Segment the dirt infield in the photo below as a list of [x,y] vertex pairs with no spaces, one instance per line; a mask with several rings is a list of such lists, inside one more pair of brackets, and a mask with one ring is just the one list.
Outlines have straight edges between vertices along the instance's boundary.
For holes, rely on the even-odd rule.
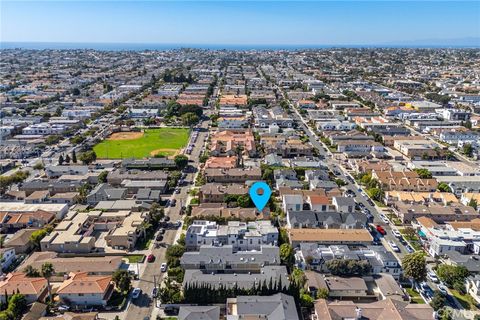
[[112,134],[106,139],[109,140],[132,140],[141,138],[144,134],[143,132],[117,132]]
[[158,155],[156,154],[161,154],[170,156],[174,156],[180,153],[178,149],[160,148],[162,149],[157,149],[150,152],[150,155],[153,156]]

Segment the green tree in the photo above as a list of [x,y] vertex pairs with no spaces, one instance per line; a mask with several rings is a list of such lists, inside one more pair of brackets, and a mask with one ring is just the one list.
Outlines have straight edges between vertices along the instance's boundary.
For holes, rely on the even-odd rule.
[[169,268],[168,271],[168,276],[174,279],[178,283],[182,283],[184,277],[185,271],[183,268],[179,267],[175,267],[173,268]]
[[436,311],[444,307],[445,303],[446,303],[446,299],[445,297],[440,291],[436,290],[430,303],[430,306]]
[[462,149],[462,153],[467,156],[470,157],[474,156],[473,155],[473,148],[471,144],[467,143],[463,145]]
[[47,286],[49,297],[49,301],[53,303],[52,296],[50,280],[52,276],[55,272],[53,265],[49,262],[46,262],[42,264],[41,271],[41,276],[45,278],[47,281]]
[[237,198],[237,203],[240,207],[245,208],[251,207],[252,206],[252,202],[250,197],[247,195],[242,195]]
[[98,178],[98,182],[101,183],[106,183],[107,181],[108,171],[103,171],[99,174]]
[[27,277],[39,277],[41,276],[39,271],[31,266],[33,265],[27,265],[29,266],[25,267],[23,271]]
[[410,278],[418,282],[423,281],[426,277],[427,272],[426,265],[426,260],[423,252],[419,251],[417,252],[405,255],[402,260],[402,265],[404,272],[405,277]]
[[29,238],[29,241],[33,244],[36,249],[39,249],[40,247],[40,242],[47,234],[47,230],[45,229],[40,229],[33,232],[32,233]]
[[309,309],[313,308],[314,303],[314,299],[310,294],[306,293],[302,293],[300,296],[300,303],[302,307]]
[[87,151],[79,155],[79,160],[83,162],[82,163],[87,165],[96,161],[97,157],[96,153],[92,150],[88,151]]
[[181,117],[182,124],[186,126],[192,126],[199,122],[199,118],[196,114],[191,112],[188,112],[184,114]]
[[447,183],[443,182],[442,182],[438,184],[437,189],[442,192],[447,192],[451,193],[452,191],[450,187]]
[[59,157],[58,161],[59,165],[63,165],[64,161],[64,158],[62,153]]
[[469,202],[468,205],[468,206],[472,207],[476,210],[477,210],[478,206],[477,200],[472,198]]
[[327,299],[329,295],[329,290],[326,288],[319,288],[317,292],[317,296],[316,294],[317,299]]
[[176,244],[167,248],[166,255],[167,263],[170,267],[174,267],[178,266],[180,257],[182,256],[185,251],[185,247],[181,245],[177,244]]
[[384,195],[384,191],[380,188],[372,188],[367,190],[368,195],[374,200],[379,201],[379,202],[383,201]]
[[45,142],[46,145],[53,145],[58,143],[61,139],[62,138],[58,135],[50,135],[46,137]]
[[38,163],[37,161],[33,167],[33,169],[38,170],[42,170],[44,169],[44,165],[43,165],[42,161],[38,161]]
[[75,150],[73,150],[72,153],[72,158],[71,156],[72,160],[73,161],[71,162],[76,164],[77,163],[77,159]]
[[68,154],[66,155],[64,161],[65,159],[65,163],[69,164],[71,160],[69,155]]
[[366,260],[342,259],[330,259],[325,264],[331,274],[341,276],[351,276],[355,275],[362,276],[369,274],[371,271],[371,267],[370,263]]
[[284,243],[280,245],[280,258],[282,263],[286,265],[291,265],[293,261],[294,257],[294,251],[292,247],[289,243]]
[[188,160],[189,160],[187,156],[185,155],[179,154],[181,155],[176,155],[174,159],[176,165],[179,170],[181,170],[185,168],[188,164]]
[[428,169],[422,168],[420,169],[418,168],[413,170],[418,174],[420,178],[425,179],[430,179],[432,178],[432,174]]
[[127,270],[118,270],[113,273],[112,277],[112,281],[113,281],[116,287],[120,292],[125,293],[129,291],[131,287],[131,279],[130,275]]
[[439,279],[443,282],[449,287],[452,288],[455,283],[459,282],[463,284],[466,278],[469,274],[468,269],[463,266],[458,266],[442,264],[437,267],[436,272]]
[[26,299],[22,294],[16,293],[9,298],[9,300],[7,310],[7,311],[11,313],[13,317],[13,319],[20,319],[27,309],[27,303]]
[[291,274],[290,276],[290,280],[299,288],[303,288],[304,287],[307,280],[304,271],[298,268],[295,268]]

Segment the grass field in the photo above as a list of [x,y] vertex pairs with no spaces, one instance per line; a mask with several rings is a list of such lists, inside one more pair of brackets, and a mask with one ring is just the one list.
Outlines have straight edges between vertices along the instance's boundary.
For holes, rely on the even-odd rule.
[[98,159],[104,159],[143,158],[153,156],[157,154],[168,156],[173,156],[182,148],[187,144],[190,130],[181,128],[160,128],[156,129],[147,129],[143,134],[135,133],[131,133],[131,139],[127,133],[122,133],[121,136],[118,135],[110,137],[96,145],[94,149]]

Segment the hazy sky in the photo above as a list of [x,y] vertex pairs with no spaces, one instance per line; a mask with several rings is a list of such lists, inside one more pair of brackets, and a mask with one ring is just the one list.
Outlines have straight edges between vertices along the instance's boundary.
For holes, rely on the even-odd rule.
[[46,2],[8,1],[0,0],[0,41],[77,42],[113,42],[211,44],[385,44],[430,39],[451,39],[473,37],[480,37],[480,1],[371,1],[306,1],[194,1],[60,1]]

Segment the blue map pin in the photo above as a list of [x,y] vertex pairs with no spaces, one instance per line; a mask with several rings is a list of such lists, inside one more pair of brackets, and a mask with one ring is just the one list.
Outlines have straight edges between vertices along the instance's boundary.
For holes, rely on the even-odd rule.
[[258,211],[262,211],[266,205],[271,195],[271,190],[267,183],[263,182],[259,181],[261,182],[256,182],[251,186],[249,190],[249,194]]

